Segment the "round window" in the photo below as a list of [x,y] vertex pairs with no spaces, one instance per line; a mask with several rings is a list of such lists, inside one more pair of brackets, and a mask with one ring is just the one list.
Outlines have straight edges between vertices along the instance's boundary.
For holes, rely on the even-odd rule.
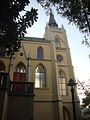
[[60,55],[57,55],[57,61],[61,62],[63,59],[64,58]]

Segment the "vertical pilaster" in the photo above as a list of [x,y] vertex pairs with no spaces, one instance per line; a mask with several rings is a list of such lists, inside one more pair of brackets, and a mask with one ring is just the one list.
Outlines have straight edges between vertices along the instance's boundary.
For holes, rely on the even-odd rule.
[[10,59],[9,70],[9,76],[11,80],[11,75],[13,62],[13,56],[11,55]]
[[30,82],[30,55],[29,53],[28,60],[28,82]]

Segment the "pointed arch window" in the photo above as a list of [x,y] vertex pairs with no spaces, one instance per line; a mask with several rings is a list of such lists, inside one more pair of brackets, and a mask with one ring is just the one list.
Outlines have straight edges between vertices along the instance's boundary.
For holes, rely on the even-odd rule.
[[3,62],[1,60],[0,62],[0,72],[5,72],[5,66]]
[[13,80],[18,81],[26,81],[26,69],[24,64],[23,63],[19,63],[15,68],[13,76]]
[[35,88],[45,88],[46,86],[46,72],[43,66],[42,65],[38,65],[35,71]]
[[58,38],[55,39],[55,44],[56,48],[59,48],[60,46],[60,42]]
[[39,47],[37,50],[37,59],[43,59],[44,55],[43,57],[43,51],[42,47]]
[[63,71],[60,71],[59,74],[59,89],[60,93],[62,96],[66,96],[66,80],[65,75]]

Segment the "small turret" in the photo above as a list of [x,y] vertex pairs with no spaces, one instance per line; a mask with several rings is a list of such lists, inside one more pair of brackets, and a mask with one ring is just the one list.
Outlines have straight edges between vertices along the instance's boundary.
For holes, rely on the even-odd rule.
[[62,23],[61,29],[64,30],[66,29],[64,27]]

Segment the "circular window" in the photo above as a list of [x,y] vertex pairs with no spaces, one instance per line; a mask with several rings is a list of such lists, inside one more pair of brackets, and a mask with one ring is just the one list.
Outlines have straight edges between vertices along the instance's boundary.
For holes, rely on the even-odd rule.
[[23,52],[22,53],[21,51],[20,56],[23,56]]
[[61,62],[63,59],[64,58],[60,55],[57,55],[57,61]]

